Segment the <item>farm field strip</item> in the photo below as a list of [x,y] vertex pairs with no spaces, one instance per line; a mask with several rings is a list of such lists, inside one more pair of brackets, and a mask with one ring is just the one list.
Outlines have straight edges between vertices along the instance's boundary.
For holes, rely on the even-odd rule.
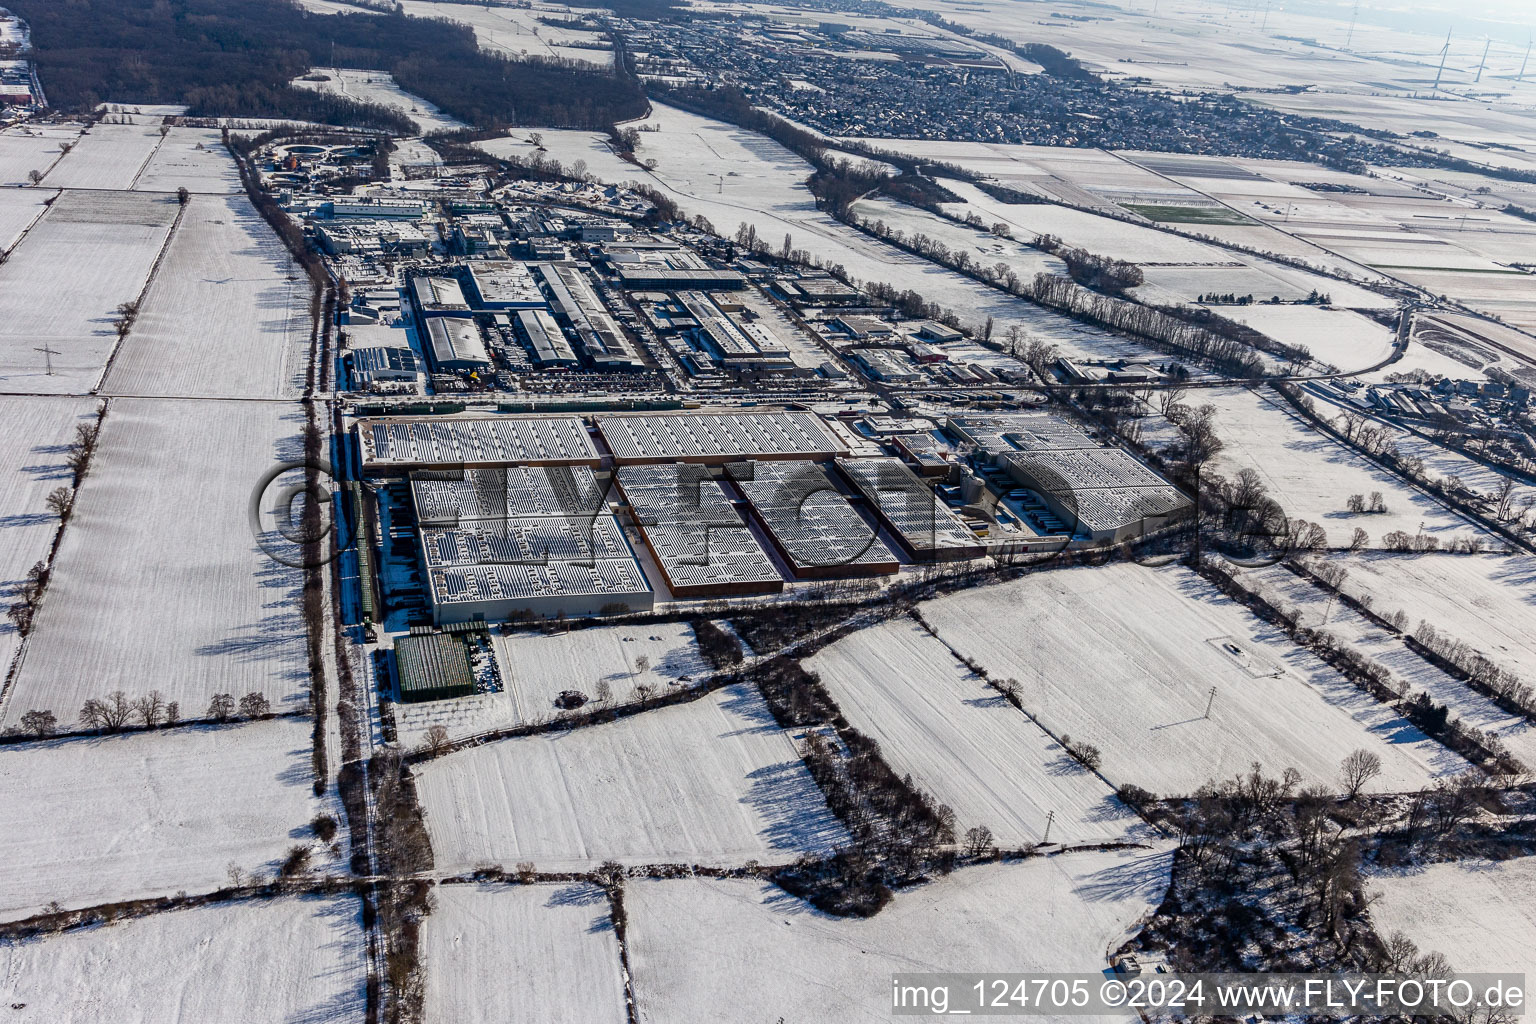
[[214,129],[172,127],[132,186],[134,190],[173,193],[183,186],[193,193],[238,194],[244,191],[234,159],[222,143],[221,133]]
[[120,190],[130,189],[141,171],[162,142],[159,127],[150,125],[130,125],[96,124],[85,132],[62,159],[48,172],[43,181],[44,185],[58,188]]
[[1423,950],[1443,952],[1458,973],[1485,972],[1524,972],[1527,978],[1536,976],[1536,858],[1530,856],[1496,862],[1478,860],[1433,864],[1370,875],[1366,880],[1368,890],[1380,894],[1370,911],[1378,933],[1386,937],[1402,931]]

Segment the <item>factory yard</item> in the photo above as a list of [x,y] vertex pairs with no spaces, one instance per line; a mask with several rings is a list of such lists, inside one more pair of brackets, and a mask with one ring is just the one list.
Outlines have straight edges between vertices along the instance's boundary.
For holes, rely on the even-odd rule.
[[[1039,573],[1011,583],[971,590],[923,604],[919,609],[947,644],[986,667],[993,678],[1018,678],[1023,708],[1052,734],[1091,744],[1103,750],[1103,775],[1114,785],[1134,784],[1161,794],[1191,793],[1205,782],[1243,772],[1256,760],[1274,774],[1293,767],[1308,781],[1332,781],[1341,760],[1355,749],[1368,749],[1381,757],[1385,769],[1375,785],[1388,790],[1421,788],[1437,777],[1466,770],[1466,763],[1357,689],[1335,671],[1186,570],[1114,565]],[[1032,638],[1027,649],[1016,642],[1021,634]]]

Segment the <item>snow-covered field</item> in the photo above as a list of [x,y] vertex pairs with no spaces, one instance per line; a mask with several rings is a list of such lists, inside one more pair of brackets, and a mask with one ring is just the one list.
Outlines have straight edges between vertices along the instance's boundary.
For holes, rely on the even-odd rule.
[[235,162],[223,144],[219,130],[175,127],[171,129],[134,183],[134,190],[145,191],[174,192],[182,186],[194,193],[234,194],[241,192],[242,187]]
[[27,229],[40,218],[46,209],[46,203],[57,196],[57,192],[45,189],[20,189],[0,187],[0,254],[4,253],[17,243]]
[[[1108,950],[1121,944],[1143,914],[1159,903],[1168,883],[1170,855],[1145,848],[1110,852],[1075,852],[1014,863],[969,867],[899,895],[872,919],[836,918],[817,911],[769,883],[747,880],[641,880],[626,888],[627,938],[640,1021],[650,1024],[705,1020],[722,1024],[756,1024],[781,1019],[802,1024],[849,1024],[890,1020],[892,972],[1097,972],[1106,968]],[[1135,1020],[1116,1016],[1062,1018],[1085,1022]]]
[[1271,338],[1286,344],[1306,347],[1317,361],[1348,371],[1361,369],[1381,362],[1390,356],[1395,338],[1394,331],[1367,317],[1349,310],[1329,309],[1311,305],[1254,305],[1245,307],[1217,306],[1214,311],[1225,317],[1248,324]]
[[987,668],[993,678],[1015,677],[1021,682],[1023,706],[1051,731],[1101,748],[1104,774],[1115,786],[1132,783],[1162,794],[1191,792],[1204,782],[1244,771],[1257,760],[1273,775],[1294,766],[1308,782],[1334,783],[1340,761],[1354,749],[1368,749],[1381,756],[1385,769],[1374,785],[1388,791],[1423,788],[1434,777],[1465,771],[1467,763],[1370,698],[1321,661],[1186,569],[1121,565],[1042,572],[1006,584],[977,588],[925,603],[920,609],[947,643]]
[[89,475],[82,485],[19,673],[7,697],[3,722],[12,724],[31,708],[51,709],[63,720],[71,720],[83,701],[121,688],[135,695],[156,687],[181,704],[185,718],[202,714],[213,694],[263,691],[277,710],[303,702],[308,684],[299,600],[300,572],[272,561],[257,545],[248,521],[249,499],[263,471],[297,452],[304,417],[296,404],[113,399]]
[[651,711],[612,723],[491,743],[431,760],[418,770],[417,783],[438,866],[454,869],[532,861],[541,869],[588,868],[609,859],[627,863],[679,862],[721,865],[746,861],[787,862],[803,851],[824,851],[847,839],[796,753],[792,738],[776,726],[758,693],[737,685],[687,704]]
[[[1287,515],[1317,523],[1325,529],[1330,546],[1349,546],[1355,527],[1364,528],[1370,535],[1370,546],[1380,548],[1384,534],[1399,530],[1414,535],[1422,528],[1446,545],[1454,538],[1483,532],[1427,494],[1416,489],[1300,419],[1282,399],[1267,392],[1236,388],[1203,390],[1186,400],[1191,404],[1216,406],[1215,430],[1226,446],[1209,465],[1212,470],[1231,479],[1244,467],[1258,471],[1271,497],[1279,502]],[[1387,513],[1355,514],[1346,511],[1349,496],[1359,493],[1367,497],[1377,490],[1383,494]]]
[[624,1024],[627,1018],[619,948],[609,916],[607,896],[598,888],[585,883],[523,885],[440,885],[435,891],[436,906],[422,928],[422,953],[425,982],[425,1020],[441,1022],[537,1021],[564,1024]]
[[[703,678],[711,673],[695,646],[692,629],[687,623],[677,622],[630,626],[603,626],[552,635],[521,633],[492,637],[503,684],[503,691],[444,701],[402,704],[395,710],[403,746],[418,746],[429,727],[442,724],[455,739],[491,729],[552,719],[558,713],[553,701],[563,690],[578,690],[595,700],[597,683],[607,682],[612,692],[611,706],[632,702],[634,686],[645,682],[660,691],[668,686]],[[643,657],[649,663],[645,672],[638,671],[636,662]]]
[[549,25],[537,20],[540,15],[569,20],[580,16],[567,8],[543,5],[529,9],[519,9],[508,6],[481,7],[458,3],[441,3],[430,0],[405,0],[402,5],[408,15],[426,18],[445,18],[471,25],[481,48],[513,56],[543,57],[573,60],[603,66],[612,65],[612,50],[603,33]]
[[1499,738],[1514,756],[1531,768],[1536,768],[1536,728],[1522,716],[1503,711],[1496,703],[1418,656],[1398,637],[1336,599],[1330,603],[1330,593],[1279,565],[1244,573],[1248,582],[1279,607],[1297,607],[1303,614],[1302,624],[1331,634],[1343,645],[1358,651],[1388,668],[1396,679],[1395,687],[1404,692],[1421,691],[1450,709],[1451,717]]
[[98,124],[89,129],[63,158],[48,173],[42,184],[53,187],[85,189],[129,189],[162,140],[159,127],[149,125]]
[[1524,972],[1528,983],[1536,974],[1536,858],[1526,857],[1503,862],[1467,861],[1434,864],[1400,872],[1376,874],[1367,879],[1368,888],[1380,896],[1370,910],[1377,932],[1385,937],[1402,931],[1422,949],[1443,952],[1458,973]]
[[197,1021],[222,1024],[256,1024],[361,1020],[364,1015],[366,963],[359,902],[352,897],[296,897],[190,908],[24,942],[0,943],[0,1002],[9,1005],[8,1020],[41,1024],[148,1024],[172,1021]]
[[1439,631],[1462,640],[1498,663],[1511,667],[1527,680],[1536,681],[1536,561],[1527,556],[1462,556],[1439,554],[1410,556],[1384,554],[1346,557],[1338,562],[1350,572],[1343,589],[1354,597],[1369,597],[1374,611],[1388,616],[1401,609],[1409,616],[1410,630],[1425,620]]
[[[540,130],[544,158],[557,161],[570,173],[588,173],[602,181],[615,184],[648,181],[650,177],[644,170],[619,158],[613,151],[604,134],[573,130]],[[514,156],[532,160],[540,154],[525,130],[514,130],[510,136],[476,142],[477,147],[495,156],[506,158]]]
[[0,186],[25,186],[29,184],[29,174],[33,169],[46,174],[61,156],[60,144],[74,141],[79,135],[78,126],[41,128],[29,127],[0,131]]
[[245,196],[199,196],[192,198],[145,299],[140,316],[114,358],[103,385],[103,393],[148,396],[246,398],[296,396],[302,391],[308,351],[310,290],[307,278]]
[[331,68],[315,68],[311,73],[329,76],[325,81],[308,81],[303,78],[295,79],[291,84],[297,87],[333,93],[358,101],[372,103],[391,108],[406,115],[416,122],[422,134],[466,128],[465,124],[440,112],[434,105],[401,89],[388,72],[363,69]]
[[[23,397],[5,396],[0,403],[0,497],[0,584],[7,601],[34,562],[45,559],[59,522],[45,504],[48,493],[57,487],[70,485],[72,475],[65,461],[64,446],[73,438],[76,423],[88,422],[95,412],[95,402],[81,398]],[[20,637],[8,619],[0,628],[0,661],[8,670]]]
[[974,825],[986,825],[1004,846],[1041,841],[1048,813],[1055,812],[1050,839],[1061,842],[1124,839],[1140,822],[1101,779],[1079,766],[1033,722],[958,662],[949,649],[908,618],[861,630],[819,652],[803,664],[819,674],[851,724],[880,742],[882,753],[898,774],[910,773],[917,787],[955,810],[957,835]]
[[[85,393],[94,386],[117,339],[113,324],[119,304],[138,298],[177,212],[176,197],[116,192],[69,191],[61,195],[0,267],[0,389],[47,393]],[[37,351],[46,345],[52,354]],[[53,375],[46,374],[51,359]]]
[[[0,807],[4,808],[5,827],[0,829],[0,862],[6,865],[6,884],[0,888],[0,915],[12,920],[32,915],[55,899],[67,909],[174,892],[210,891],[228,883],[228,864],[270,876],[298,836],[309,837],[307,824],[322,808],[311,789],[311,725],[307,719],[282,718],[224,727],[200,726],[99,738],[76,738],[0,747]],[[324,853],[315,862],[323,866],[330,858]]]

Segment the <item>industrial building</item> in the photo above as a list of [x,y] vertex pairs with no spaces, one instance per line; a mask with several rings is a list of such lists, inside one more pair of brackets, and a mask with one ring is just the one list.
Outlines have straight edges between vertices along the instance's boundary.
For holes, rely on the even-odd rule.
[[528,351],[535,365],[541,368],[557,368],[575,366],[579,361],[573,348],[556,321],[548,311],[543,309],[525,309],[517,312],[514,322],[516,336]]
[[846,453],[846,447],[835,439],[815,414],[795,412],[731,413],[706,413],[600,416],[595,424],[619,465],[671,462],[718,464],[743,459],[830,459]]
[[351,364],[351,378],[354,384],[364,386],[379,382],[401,381],[414,383],[418,376],[418,364],[413,350],[403,343],[398,345],[364,345],[350,348],[348,354]]
[[695,335],[703,347],[723,366],[745,368],[767,368],[792,365],[791,354],[787,345],[762,324],[756,323],[743,324],[730,316],[708,295],[701,291],[688,290],[675,293],[678,301],[695,325]]
[[886,348],[857,349],[848,355],[860,364],[871,377],[886,383],[916,383],[922,381],[925,376],[908,355],[898,349]]
[[422,557],[435,622],[498,621],[521,615],[572,617],[649,609],[655,600],[640,565],[590,468],[516,466],[510,468],[413,473],[411,491],[419,526]]
[[701,465],[624,466],[616,473],[616,483],[636,525],[673,595],[684,598],[707,598],[773,593],[783,590],[783,579],[729,500],[719,482],[711,478]]
[[412,278],[410,290],[415,307],[423,317],[442,316],[466,318],[472,315],[471,308],[458,281],[448,277],[423,275]]
[[1180,491],[1124,450],[1096,440],[1084,431],[1057,416],[1044,413],[950,418],[945,429],[978,448],[978,455],[1004,471],[1016,483],[1040,496],[1058,520],[1074,527],[1075,532],[1097,541],[1119,541],[1139,537],[1192,504]]
[[893,457],[838,459],[837,468],[867,502],[882,524],[893,534],[912,557],[919,561],[949,561],[975,558],[985,554],[985,546],[949,509],[939,502],[933,490],[899,459]]
[[358,421],[356,432],[364,472],[373,476],[415,469],[477,466],[546,465],[584,465],[596,468],[602,460],[581,419],[568,416],[529,418],[496,416],[365,419]]
[[809,461],[763,462],[729,465],[726,473],[746,498],[751,515],[769,537],[781,559],[788,564],[797,579],[830,579],[894,574],[899,571],[899,561],[879,538],[878,531],[853,508],[845,496],[835,487],[817,464]]
[[491,364],[491,358],[479,326],[473,320],[434,315],[426,320],[426,349],[433,367],[439,372],[478,371],[487,369]]
[[394,643],[395,665],[401,703],[413,703],[470,696],[475,692],[475,681],[466,642],[461,635],[441,633],[413,634],[395,639]]
[[611,315],[588,281],[582,269],[572,264],[542,264],[537,266],[538,275],[550,292],[552,306],[556,313],[577,336],[588,360],[596,368],[606,370],[631,370],[643,368],[645,364],[637,349]]
[[528,267],[522,262],[482,260],[468,263],[469,284],[478,308],[497,311],[539,309],[546,306],[546,302]]

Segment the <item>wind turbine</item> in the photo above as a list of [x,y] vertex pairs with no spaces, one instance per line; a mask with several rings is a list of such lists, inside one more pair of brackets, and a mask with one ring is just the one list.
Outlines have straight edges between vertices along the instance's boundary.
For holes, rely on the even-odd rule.
[[1447,38],[1441,52],[1441,60],[1435,81],[1432,88],[1438,91],[1448,55],[1451,38],[1452,30],[1448,30]]
[[1359,8],[1359,0],[1355,0],[1350,25],[1347,33],[1345,47],[1346,51],[1350,47],[1352,39],[1353,32],[1356,26]]
[[1486,65],[1486,60],[1491,44],[1491,37],[1485,37],[1485,49],[1475,79],[1474,84],[1479,83]]
[[1517,78],[1517,84],[1523,83],[1528,63],[1532,48],[1532,42],[1536,37],[1528,37],[1528,49],[1522,63],[1521,69]]

